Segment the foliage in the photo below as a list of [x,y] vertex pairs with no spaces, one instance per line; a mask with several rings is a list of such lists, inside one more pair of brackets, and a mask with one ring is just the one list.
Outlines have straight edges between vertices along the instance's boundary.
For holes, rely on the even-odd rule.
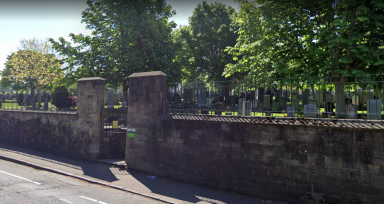
[[67,76],[73,81],[80,77],[95,76],[99,76],[107,79],[108,86],[115,87],[123,83],[123,91],[125,100],[128,87],[128,76],[135,72],[158,71],[162,71],[169,75],[173,73],[170,69],[174,54],[171,35],[172,30],[175,26],[174,22],[168,22],[168,19],[176,13],[171,10],[171,6],[166,5],[166,0],[146,0],[140,1],[128,0],[103,0],[99,1],[93,0],[87,2],[88,8],[82,14],[83,21],[86,25],[86,28],[92,30],[92,36],[76,35],[71,33],[70,36],[75,44],[66,41],[60,37],[58,42],[52,39],[53,47],[64,56],[63,61],[66,65]]
[[237,30],[237,26],[233,25],[233,20],[236,15],[235,9],[222,3],[215,3],[209,4],[206,2],[198,4],[189,20],[189,26],[182,26],[174,32],[174,39],[178,49],[177,50],[176,61],[179,62],[183,69],[184,77],[188,79],[194,79],[198,78],[202,80],[222,80],[225,78],[222,74],[226,64],[233,62],[232,56],[225,52],[225,48],[228,46],[235,46],[238,35],[235,31]]
[[2,72],[1,70],[1,75],[0,86],[3,88],[12,88],[12,90],[16,90],[16,91],[21,90],[25,90],[28,88],[26,87],[32,88],[34,80],[28,78],[24,80],[26,81],[12,81],[9,77],[11,74],[11,69],[14,67],[11,65],[11,61],[12,57],[15,53],[13,53],[7,56],[7,60],[5,64],[5,68]]
[[240,28],[236,46],[232,46],[227,50],[237,59],[236,63],[228,64],[225,71],[226,76],[230,76],[239,71],[250,71],[249,77],[258,79],[269,77],[300,77],[323,76],[334,76],[336,80],[342,82],[349,78],[345,77],[349,75],[375,74],[382,73],[384,61],[383,57],[384,5],[381,0],[358,1],[350,0],[337,1],[333,0],[317,1],[302,0],[296,1],[278,1],[258,0],[254,2],[239,0],[240,6],[240,13],[237,19],[237,24]]
[[52,98],[51,97],[52,103],[52,104],[56,106],[59,109],[63,109],[71,107],[72,104],[69,103],[70,99],[69,98],[69,93],[68,89],[64,86],[57,86],[52,90],[51,94]]
[[51,51],[48,41],[43,41],[39,42],[37,39],[33,39],[27,40],[25,39],[20,41],[21,46],[18,51],[11,56],[9,60],[10,67],[9,68],[9,75],[6,76],[6,78],[13,82],[20,83],[30,83],[32,87],[37,89],[38,99],[38,103],[41,103],[41,89],[56,78],[63,77],[60,68],[60,64],[55,55]]

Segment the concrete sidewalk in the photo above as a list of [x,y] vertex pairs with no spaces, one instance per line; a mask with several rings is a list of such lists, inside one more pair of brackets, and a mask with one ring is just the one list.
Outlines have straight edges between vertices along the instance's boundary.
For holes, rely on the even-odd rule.
[[93,163],[80,160],[72,159],[55,155],[31,150],[24,148],[13,146],[0,144],[0,159],[6,160],[65,175],[84,180],[90,182],[108,186],[121,190],[127,191],[160,200],[169,203],[216,203],[220,204],[229,203],[242,203],[246,204],[265,203],[273,203],[270,201],[258,199],[225,191],[221,191],[199,186],[191,185],[161,178],[151,179],[145,174],[131,170],[127,171],[117,165],[109,165],[105,163],[97,162]]

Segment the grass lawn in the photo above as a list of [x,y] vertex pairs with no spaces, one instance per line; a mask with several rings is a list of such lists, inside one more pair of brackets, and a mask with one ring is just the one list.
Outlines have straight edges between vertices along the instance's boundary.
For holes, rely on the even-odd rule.
[[[6,109],[23,109],[27,106],[19,106],[16,100],[7,100],[4,102],[2,102],[2,104],[1,108]],[[51,110],[56,110],[56,106],[55,106],[50,102],[48,102],[48,108],[49,110],[53,109]],[[41,105],[43,108],[44,103],[42,101]],[[37,102],[36,105],[37,107]]]

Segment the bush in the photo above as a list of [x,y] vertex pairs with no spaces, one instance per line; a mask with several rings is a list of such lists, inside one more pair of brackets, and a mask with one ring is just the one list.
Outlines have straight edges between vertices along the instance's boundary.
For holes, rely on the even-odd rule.
[[68,108],[70,107],[69,98],[69,93],[68,89],[64,86],[58,86],[54,88],[52,92],[52,104],[54,105],[59,109],[63,109]]
[[17,102],[19,106],[25,105],[23,104],[24,96],[22,92],[20,93],[19,94],[17,98]]

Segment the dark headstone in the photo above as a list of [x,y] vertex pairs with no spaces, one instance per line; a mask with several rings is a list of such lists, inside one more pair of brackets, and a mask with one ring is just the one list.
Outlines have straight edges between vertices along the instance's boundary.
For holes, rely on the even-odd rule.
[[255,91],[250,91],[250,96],[249,100],[252,101],[256,100],[255,99]]
[[185,89],[184,92],[184,102],[192,101],[193,99],[193,89]]
[[[48,110],[48,99],[46,96],[44,99],[44,103],[43,110]],[[44,94],[45,94],[45,93],[44,92]]]
[[113,90],[110,90],[108,94],[108,100],[107,105],[108,103],[108,108],[114,108],[114,94]]
[[172,98],[172,102],[176,104],[181,103],[181,98],[179,94],[178,93],[174,94],[174,96]]
[[264,102],[264,88],[260,87],[258,90],[258,102]]
[[310,89],[305,89],[303,92],[302,100],[302,104],[305,105],[309,104]]

